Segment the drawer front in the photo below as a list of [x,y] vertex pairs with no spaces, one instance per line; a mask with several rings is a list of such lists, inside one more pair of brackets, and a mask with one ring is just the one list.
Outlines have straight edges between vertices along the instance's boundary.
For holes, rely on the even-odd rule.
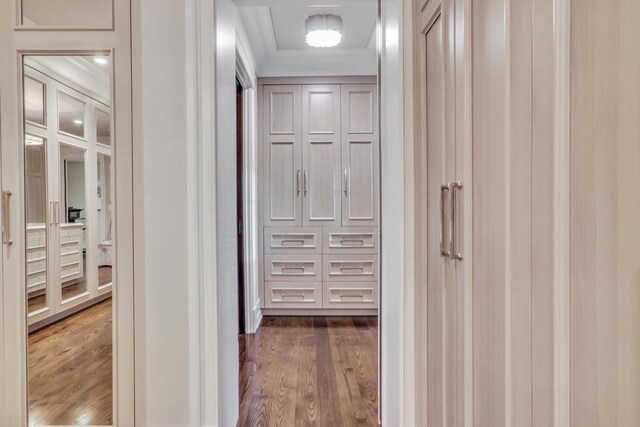
[[45,271],[35,273],[27,275],[27,285],[28,291],[32,292],[37,288],[44,287],[46,284],[47,275]]
[[265,289],[266,308],[322,308],[322,282],[305,282],[304,284],[287,282],[265,282]]
[[60,259],[61,265],[66,265],[80,263],[81,259],[82,261],[82,256],[80,252],[76,251],[72,252],[66,253],[65,254],[61,254],[61,258]]
[[356,254],[359,253],[373,254],[378,252],[377,237],[377,228],[373,227],[350,227],[346,228],[325,228],[323,241],[324,241],[324,254],[341,253],[347,254],[352,253]]
[[61,238],[68,237],[75,237],[77,238],[81,236],[82,236],[83,229],[82,231],[83,224],[79,224],[77,225],[75,224],[71,226],[69,225],[62,225],[61,228],[60,232]]
[[377,282],[325,282],[323,289],[323,308],[328,309],[378,309],[378,287]]
[[42,246],[40,247],[28,248],[27,251],[26,258],[27,262],[46,259],[47,252],[46,247],[47,246]]
[[61,266],[61,276],[62,282],[66,282],[80,277],[82,276],[82,267],[81,262],[77,261]]
[[296,228],[292,227],[282,228],[265,227],[264,232],[264,247],[265,253],[296,254],[302,254],[306,253],[313,254],[320,254],[322,250],[322,234],[320,228]]
[[46,271],[47,265],[47,260],[45,259],[38,259],[40,260],[28,261],[27,263],[27,267],[26,271],[27,275],[38,273]]
[[81,243],[80,241],[76,239],[77,240],[72,240],[64,242],[61,242],[60,248],[61,254],[62,255],[73,254],[77,254],[81,252],[82,248]]
[[318,282],[322,280],[321,272],[322,256],[304,255],[270,255],[265,257],[265,281],[305,281]]
[[373,254],[369,255],[324,255],[324,281],[353,281],[374,282],[378,282],[378,274],[377,255]]
[[46,232],[44,229],[38,230],[27,230],[27,248],[43,247],[46,246]]

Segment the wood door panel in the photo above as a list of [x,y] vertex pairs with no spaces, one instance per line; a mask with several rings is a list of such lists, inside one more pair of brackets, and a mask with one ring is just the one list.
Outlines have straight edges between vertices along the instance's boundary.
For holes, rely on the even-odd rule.
[[263,97],[265,138],[264,142],[265,188],[264,201],[265,205],[264,214],[265,226],[302,226],[302,150],[300,100],[301,96],[301,88],[297,85],[275,85],[264,87]]
[[640,36],[640,3],[634,0],[611,2],[587,0],[572,5],[571,14],[571,306],[571,416],[573,427],[636,427],[640,418],[640,257],[640,226],[638,220],[640,209],[640,51],[638,43]]
[[338,176],[340,168],[341,139],[340,126],[340,85],[323,86],[305,85],[302,89],[302,117],[304,180],[303,190],[304,226],[333,226],[340,225],[341,207],[341,200]]
[[342,121],[343,125],[342,138],[342,172],[341,181],[343,206],[342,207],[342,226],[375,226],[378,222],[378,191],[379,170],[377,118],[377,93],[375,85],[367,84],[358,85],[342,85]]

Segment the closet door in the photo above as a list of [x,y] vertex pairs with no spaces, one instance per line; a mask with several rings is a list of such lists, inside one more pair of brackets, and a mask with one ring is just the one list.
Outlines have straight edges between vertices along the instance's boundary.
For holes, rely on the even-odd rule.
[[343,202],[342,213],[342,226],[373,226],[378,224],[378,173],[379,169],[377,89],[375,84],[357,84],[355,85],[343,85],[341,90],[342,94],[342,195]]
[[303,178],[304,226],[317,226],[322,225],[331,226],[340,225],[341,202],[340,191],[340,151],[341,147],[340,120],[340,86],[335,84],[330,86],[302,86],[302,97],[303,161],[304,165]]
[[640,215],[640,51],[638,43],[640,36],[640,3],[633,0],[610,2],[587,0],[571,5],[571,241],[571,291],[571,423],[573,427],[636,427],[640,419]]
[[449,354],[447,343],[447,321],[446,290],[449,283],[449,261],[450,240],[449,203],[451,190],[447,182],[447,146],[445,136],[444,91],[444,40],[442,16],[438,14],[433,18],[425,36],[424,49],[426,56],[426,68],[422,74],[426,90],[423,106],[426,108],[423,123],[423,167],[424,173],[420,187],[426,192],[423,221],[423,241],[427,242],[425,250],[426,263],[423,267],[422,277],[426,278],[426,352],[423,357],[427,365],[425,374],[427,385],[426,396],[423,401],[428,402],[427,421],[426,425],[436,427],[451,425],[447,423],[447,406],[451,407],[453,402],[447,402],[452,384],[447,378],[445,369],[453,360],[453,354]]
[[264,179],[265,183],[265,226],[302,226],[302,189],[303,185],[300,99],[301,95],[301,87],[297,85],[264,86],[263,98],[265,143],[264,151],[265,165]]

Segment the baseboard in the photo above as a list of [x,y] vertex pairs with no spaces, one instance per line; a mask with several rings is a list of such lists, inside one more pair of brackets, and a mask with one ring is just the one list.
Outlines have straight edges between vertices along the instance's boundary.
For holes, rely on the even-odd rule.
[[347,310],[347,309],[342,310],[334,309],[335,310],[327,309],[262,309],[262,316],[340,316],[365,317],[378,316],[378,310],[374,309]]

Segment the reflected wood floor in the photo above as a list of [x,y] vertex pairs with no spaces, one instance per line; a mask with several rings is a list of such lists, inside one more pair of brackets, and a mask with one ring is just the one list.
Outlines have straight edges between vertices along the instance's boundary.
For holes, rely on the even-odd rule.
[[111,425],[112,421],[112,303],[109,299],[29,335],[29,426],[56,425]]
[[365,426],[377,426],[378,399],[377,394],[377,317],[270,317],[264,318],[258,332],[253,335],[240,335],[240,415],[237,427],[276,426],[288,427],[299,426],[334,427]]

